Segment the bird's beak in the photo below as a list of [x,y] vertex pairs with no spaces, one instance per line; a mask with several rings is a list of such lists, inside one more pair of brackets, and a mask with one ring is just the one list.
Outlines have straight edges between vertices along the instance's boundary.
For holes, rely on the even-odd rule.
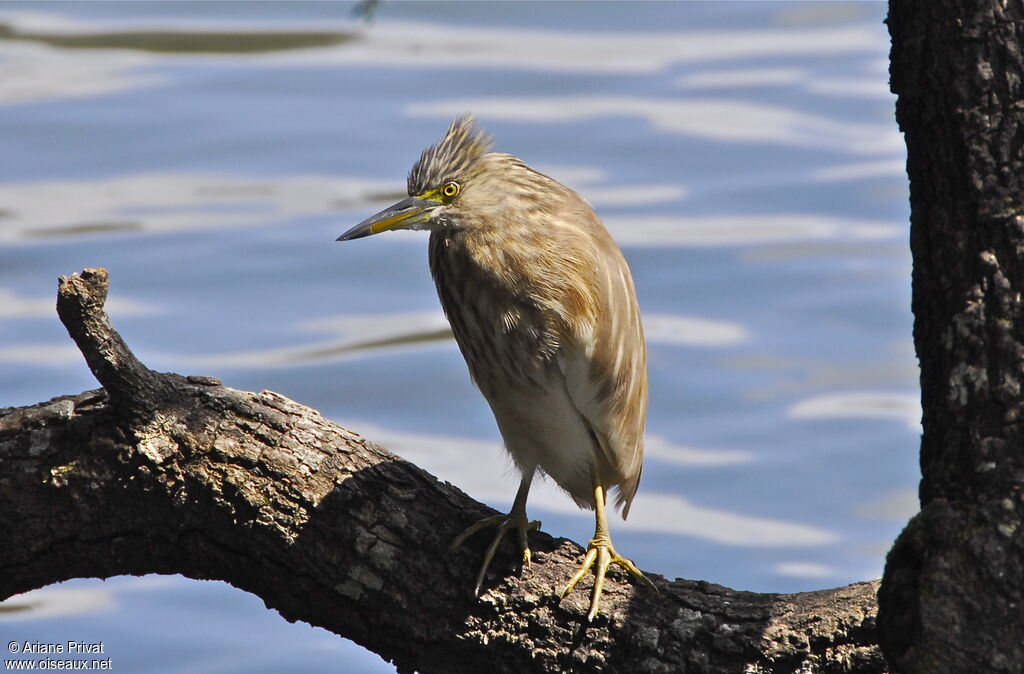
[[433,214],[433,209],[439,204],[413,197],[409,197],[364,220],[340,236],[336,241],[346,241],[360,238],[396,229],[416,229],[431,218]]

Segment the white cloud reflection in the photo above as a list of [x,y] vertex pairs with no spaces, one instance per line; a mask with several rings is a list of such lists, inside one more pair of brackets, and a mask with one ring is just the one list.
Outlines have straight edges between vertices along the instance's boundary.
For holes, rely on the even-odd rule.
[[[0,319],[17,319],[52,318],[56,317],[54,296],[31,298],[23,297],[10,290],[0,287]],[[154,314],[160,311],[154,307],[131,299],[112,297],[105,302],[104,307],[108,314],[122,317]]]
[[648,343],[658,343],[668,345],[691,346],[731,346],[741,344],[749,340],[749,334],[745,327],[737,323],[680,315],[643,313],[643,321],[645,337]]
[[889,90],[887,77],[879,73],[871,72],[859,77],[819,76],[810,70],[795,68],[752,68],[735,70],[708,70],[689,73],[676,79],[676,86],[683,90],[746,89],[772,87],[797,87],[813,95],[831,97],[876,99],[894,101],[895,97]]
[[821,395],[803,400],[789,407],[785,415],[791,419],[834,419],[851,418],[890,419],[903,422],[911,431],[920,432],[921,409],[919,395],[914,394],[877,391],[854,391]]
[[186,580],[180,577],[148,575],[140,577],[121,576],[105,580],[101,583],[91,582],[86,585],[80,582],[58,584],[12,596],[0,603],[0,623],[19,623],[37,620],[88,614],[96,614],[118,609],[119,605],[117,594],[125,592],[145,592],[164,589]]
[[272,178],[258,178],[223,174],[151,173],[129,175],[93,180],[68,180],[0,183],[0,201],[6,214],[0,220],[0,243],[90,232],[173,231],[267,224],[291,217],[331,212],[343,207],[370,204],[380,193],[400,187],[386,182],[335,176],[292,176]]
[[[756,547],[810,546],[833,543],[839,538],[834,532],[809,525],[764,517],[736,513],[699,506],[680,496],[661,493],[644,492],[637,497],[630,511],[629,524],[630,530],[636,530],[681,535],[688,535],[725,545]],[[574,506],[567,497],[562,496],[568,506],[561,507],[564,513]]]
[[660,436],[648,434],[645,438],[645,460],[651,460],[679,465],[702,466],[710,466],[731,465],[749,462],[752,458],[751,452],[737,450],[705,449],[672,444]]
[[447,119],[469,109],[481,117],[495,120],[554,123],[627,116],[643,119],[662,132],[721,142],[748,143],[769,143],[861,155],[883,155],[901,153],[904,148],[902,138],[894,125],[843,121],[780,106],[739,100],[703,98],[647,98],[636,96],[577,95],[552,97],[493,97],[446,100],[408,105],[408,113],[414,116]]
[[797,68],[748,68],[732,70],[709,70],[692,72],[677,78],[676,85],[683,89],[706,89],[768,87],[797,84],[803,82],[809,74],[806,70]]
[[819,182],[834,182],[856,180],[879,177],[897,177],[902,179],[906,177],[906,161],[904,157],[898,157],[879,161],[861,162],[837,165],[815,171],[812,175],[812,180]]
[[[187,32],[275,30],[279,32],[327,31],[356,36],[353,42],[247,56],[246,62],[345,64],[379,68],[461,68],[484,69],[509,68],[555,72],[622,74],[655,73],[675,65],[774,57],[807,57],[850,54],[885,55],[888,45],[884,30],[869,21],[837,25],[733,30],[618,32],[495,27],[487,25],[390,21],[377,23],[368,28],[354,21],[318,22],[281,20],[271,23],[247,18],[243,21],[188,19],[80,19],[42,12],[8,11],[0,13],[0,18],[18,32],[80,35],[115,32],[170,30]],[[224,58],[219,55],[161,54],[159,58]]]
[[835,77],[812,79],[807,85],[808,90],[813,94],[824,96],[848,98],[871,98],[895,102],[896,96],[890,91],[886,78],[866,77],[845,78]]
[[298,332],[328,332],[332,337],[321,341],[271,349],[210,354],[158,354],[150,357],[180,367],[215,367],[219,369],[260,369],[360,357],[377,356],[383,351],[435,348],[446,346],[451,338],[448,322],[441,311],[424,312],[400,312],[385,314],[352,314],[331,316],[304,322],[297,326]]
[[104,587],[64,587],[58,586],[44,588],[13,596],[0,603],[0,623],[14,623],[112,611],[118,606],[112,588]]
[[586,200],[594,206],[600,207],[645,206],[674,202],[685,198],[688,192],[684,187],[676,185],[652,185],[618,186],[600,186],[587,193]]
[[647,247],[658,246],[705,247],[718,246],[743,246],[834,239],[858,241],[898,238],[904,234],[902,228],[891,223],[838,217],[830,214],[779,214],[767,215],[745,214],[695,217],[651,216],[609,216],[604,220],[615,239],[623,246]]
[[917,488],[907,488],[884,493],[871,501],[858,504],[852,509],[852,513],[858,518],[870,520],[897,521],[906,521],[920,510],[920,502]]
[[442,311],[431,311],[389,313],[383,314],[347,314],[330,316],[304,321],[297,326],[301,331],[312,332],[325,332],[343,340],[388,340],[404,334],[443,330],[448,328],[448,323]]
[[[833,542],[838,537],[833,532],[802,524],[697,506],[681,496],[644,490],[633,503],[629,520],[629,530],[693,536],[726,545],[766,547],[821,545]],[[402,433],[363,422],[342,423],[441,478],[451,482],[475,498],[488,503],[509,503],[519,482],[507,463],[501,459],[503,452],[498,442],[437,435]],[[654,449],[650,458],[655,462],[672,455],[671,463],[699,466],[717,463],[731,463],[747,460],[746,455],[739,452],[695,449],[676,446],[661,438],[649,436],[647,441]],[[536,480],[531,491],[529,505],[531,512],[543,511],[590,518],[592,514],[576,507],[571,499],[549,480]],[[466,457],[485,457],[468,465]]]
[[781,576],[800,578],[824,578],[843,575],[837,569],[823,564],[810,562],[794,561],[789,562],[781,562],[775,566],[775,573]]
[[453,68],[491,69],[508,68],[554,72],[629,74],[658,72],[677,64],[740,60],[745,58],[884,53],[887,49],[884,31],[868,23],[824,28],[653,32],[598,32],[497,28],[481,25],[449,25],[397,22],[380,23],[364,33],[361,40],[338,47],[277,54],[271,58],[284,62],[306,61],[364,65],[370,67]]
[[82,358],[81,352],[71,343],[63,344],[21,344],[0,348],[0,362],[6,362],[16,364],[30,364],[40,366],[58,367],[62,369],[68,364],[81,362]]
[[[437,23],[387,21],[367,27],[352,21],[317,23],[281,20],[271,23],[248,18],[242,21],[170,19],[82,19],[41,12],[3,11],[0,19],[16,33],[44,35],[128,34],[147,31],[215,32],[273,31],[277,33],[332,32],[351,39],[336,44],[253,54],[157,53],[128,49],[91,49],[86,59],[79,52],[14,40],[0,41],[0,56],[5,62],[5,76],[0,82],[0,104],[93,95],[162,83],[163,79],[151,66],[170,61],[226,61],[249,67],[312,65],[355,66],[364,68],[449,69],[508,69],[587,74],[626,75],[660,72],[678,65],[729,63],[746,59],[807,58],[862,55],[866,58],[884,58],[889,45],[884,30],[869,22],[829,26],[733,30],[619,32],[515,28]],[[793,69],[738,70],[689,74],[680,79],[682,86],[754,86],[791,80]],[[874,95],[879,82],[850,80],[820,83],[824,95]]]
[[5,40],[0,42],[0,60],[3,64],[3,75],[0,79],[0,105],[35,102],[71,98],[93,97],[127,90],[160,85],[166,81],[165,76],[141,68],[152,60],[143,54],[121,51],[94,51],[85,59],[80,52],[54,49],[43,45]]

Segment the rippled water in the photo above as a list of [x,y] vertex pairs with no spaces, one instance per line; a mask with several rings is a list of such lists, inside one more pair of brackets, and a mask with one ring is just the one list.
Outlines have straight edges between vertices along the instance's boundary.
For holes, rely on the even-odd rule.
[[[508,508],[517,484],[487,407],[472,386],[439,308],[427,270],[425,236],[405,232],[338,245],[336,235],[402,194],[407,168],[458,112],[473,111],[505,150],[582,192],[602,215],[632,265],[650,342],[651,394],[645,475],[628,523],[612,519],[616,545],[646,570],[756,590],[791,591],[838,585],[880,575],[884,552],[915,506],[919,408],[911,329],[904,152],[888,94],[884,3],[383,3],[371,24],[352,19],[348,3],[0,4],[0,405],[26,404],[96,386],[53,312],[56,276],[99,265],[112,272],[110,315],[140,358],[156,369],[218,376],[235,388],[279,391],[389,447],[497,508]],[[65,583],[0,605],[0,636],[24,640],[101,640],[120,671],[394,671],[378,658],[319,629],[287,624],[255,598],[221,584],[151,577]],[[531,494],[530,509],[550,533],[587,541],[593,518],[548,484]]]

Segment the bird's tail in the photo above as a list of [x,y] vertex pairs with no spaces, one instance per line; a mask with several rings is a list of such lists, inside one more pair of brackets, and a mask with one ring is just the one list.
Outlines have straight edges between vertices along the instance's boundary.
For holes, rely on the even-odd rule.
[[635,476],[618,485],[615,501],[615,507],[620,510],[621,516],[623,520],[627,519],[632,502],[638,489],[642,473],[642,465]]

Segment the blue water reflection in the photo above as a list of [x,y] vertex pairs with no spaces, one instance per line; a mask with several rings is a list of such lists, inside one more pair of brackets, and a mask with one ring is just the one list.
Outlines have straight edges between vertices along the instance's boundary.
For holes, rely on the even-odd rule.
[[[883,3],[497,3],[384,3],[372,24],[357,22],[342,3],[5,3],[0,18],[20,39],[0,39],[5,75],[0,85],[0,405],[27,404],[96,386],[52,312],[56,276],[99,265],[112,272],[110,315],[140,358],[156,369],[215,375],[236,388],[277,390],[399,452],[497,508],[507,508],[517,486],[489,412],[449,337],[427,271],[424,237],[406,233],[335,245],[336,235],[403,192],[405,171],[456,113],[472,109],[505,150],[581,191],[601,213],[631,263],[648,329],[651,371],[648,467],[629,522],[612,521],[617,545],[645,569],[756,590],[797,591],[878,577],[887,547],[916,505],[917,375],[911,340],[907,196],[902,143],[891,115]],[[26,610],[0,615],[0,632],[12,639],[105,639],[118,669],[176,672],[167,645],[191,644],[187,670],[209,672],[305,670],[393,671],[389,665],[319,630],[285,623],[255,599],[219,584],[149,578],[73,582],[41,591]],[[194,34],[201,31],[334,32],[346,39],[332,45],[238,53],[227,43],[216,53],[128,48],[72,48],[69,36],[120,40],[141,29]],[[531,495],[531,510],[553,534],[588,540],[592,518],[548,484]]]

